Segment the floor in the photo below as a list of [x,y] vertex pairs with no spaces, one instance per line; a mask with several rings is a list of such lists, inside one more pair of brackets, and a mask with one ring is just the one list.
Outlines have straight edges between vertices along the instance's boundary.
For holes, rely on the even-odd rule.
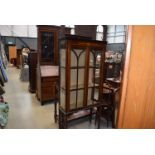
[[[39,102],[34,94],[29,93],[28,88],[28,82],[24,82],[20,81],[19,77],[20,73],[20,70],[15,68],[16,67],[8,67],[7,70],[6,69],[9,80],[5,85],[5,90],[6,92],[4,96],[5,99],[9,104],[10,109],[9,114],[8,123],[6,127],[8,129],[57,129],[59,125],[54,122],[54,106],[52,103],[41,106]],[[93,129],[97,128],[95,125],[94,120],[90,123],[88,119],[89,118],[85,118],[71,123],[70,124],[68,128],[73,129]],[[106,122],[104,119],[101,124],[101,128],[107,128],[106,126]]]

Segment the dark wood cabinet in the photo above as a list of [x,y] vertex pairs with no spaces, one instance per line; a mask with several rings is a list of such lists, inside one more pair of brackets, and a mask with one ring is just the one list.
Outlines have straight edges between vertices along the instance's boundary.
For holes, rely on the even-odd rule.
[[[105,57],[106,46],[106,42],[102,41],[98,41],[89,39],[89,38],[71,35],[66,35],[65,38],[60,40],[60,49],[59,53],[60,57],[59,59],[60,63],[60,67],[59,71],[60,77],[60,94],[59,117],[59,128],[66,128],[69,121],[82,117],[87,116],[91,116],[93,107],[97,107],[102,105],[102,101],[101,103],[103,92],[103,84],[105,77],[104,73],[105,67],[104,63]],[[98,79],[98,82],[95,81]]]
[[32,51],[28,53],[28,58],[29,72],[29,90],[31,93],[35,93],[36,91],[36,80],[37,76],[36,78],[37,64],[37,52],[35,52],[37,51],[33,52]]
[[17,53],[16,64],[17,68],[20,68],[21,62],[21,58],[22,52],[21,54],[22,50],[23,49],[17,49]]

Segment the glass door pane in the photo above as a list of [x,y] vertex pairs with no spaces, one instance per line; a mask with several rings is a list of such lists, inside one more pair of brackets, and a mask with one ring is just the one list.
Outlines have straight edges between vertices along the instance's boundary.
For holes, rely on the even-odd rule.
[[[62,46],[59,47],[61,47],[59,52],[61,53],[59,54],[60,60],[60,104],[63,109],[66,110],[65,108],[66,100],[66,49]],[[62,41],[60,44],[61,45]]]
[[50,62],[53,62],[54,60],[54,33],[52,32],[42,32],[41,35],[41,58],[43,61],[46,60],[50,60]]
[[81,49],[72,49],[71,52],[71,63],[70,70],[71,68],[70,80],[71,78],[70,85],[70,109],[79,108],[83,106],[83,102],[84,88],[84,79],[85,63],[85,50]]
[[[92,80],[93,84],[92,84],[93,86],[91,94],[90,92],[90,87],[88,93],[88,95],[89,93],[88,98],[89,96],[88,101],[91,97],[93,101],[92,100],[92,104],[93,102],[98,100],[99,98],[99,89],[100,77],[100,73],[101,57],[101,51],[91,50],[92,55],[91,53],[90,56],[90,61],[94,60],[93,61],[93,65],[92,69],[90,66],[89,71],[89,77],[91,77],[89,78],[93,77]],[[90,79],[88,79],[90,80],[92,79]]]

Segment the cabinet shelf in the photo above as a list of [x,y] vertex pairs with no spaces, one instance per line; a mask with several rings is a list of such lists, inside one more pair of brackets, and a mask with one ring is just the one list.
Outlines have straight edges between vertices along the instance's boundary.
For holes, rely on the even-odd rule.
[[[70,91],[83,90],[84,89],[84,85],[82,84],[77,86],[79,87],[77,88],[76,89],[76,85],[74,85],[70,86]],[[98,84],[96,84],[92,83],[88,85],[88,88],[97,88],[98,86]],[[63,86],[59,87],[63,90],[66,90],[65,86]]]
[[[70,69],[85,69],[85,66],[77,66],[79,67],[75,66],[71,66]],[[97,66],[89,66],[89,68],[93,68],[98,69],[100,68]],[[62,68],[66,69],[66,67],[64,66],[60,66],[60,68]]]

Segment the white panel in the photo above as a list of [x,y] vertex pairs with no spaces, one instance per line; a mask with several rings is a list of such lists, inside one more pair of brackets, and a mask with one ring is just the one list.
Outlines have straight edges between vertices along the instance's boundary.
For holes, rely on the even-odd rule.
[[37,29],[36,25],[0,25],[0,31],[1,35],[6,36],[11,36],[26,37],[30,37],[37,38]]
[[97,32],[103,32],[103,26],[102,25],[98,25],[97,28]]
[[26,36],[28,36],[28,32],[27,25],[13,25],[13,30],[14,36],[28,37]]
[[99,41],[103,40],[103,33],[101,32],[102,33],[98,32],[96,34],[96,40],[101,40]]
[[35,25],[28,25],[28,37],[32,37],[37,38],[37,26]]
[[12,26],[10,25],[0,25],[0,31],[1,35],[6,36],[12,36]]

